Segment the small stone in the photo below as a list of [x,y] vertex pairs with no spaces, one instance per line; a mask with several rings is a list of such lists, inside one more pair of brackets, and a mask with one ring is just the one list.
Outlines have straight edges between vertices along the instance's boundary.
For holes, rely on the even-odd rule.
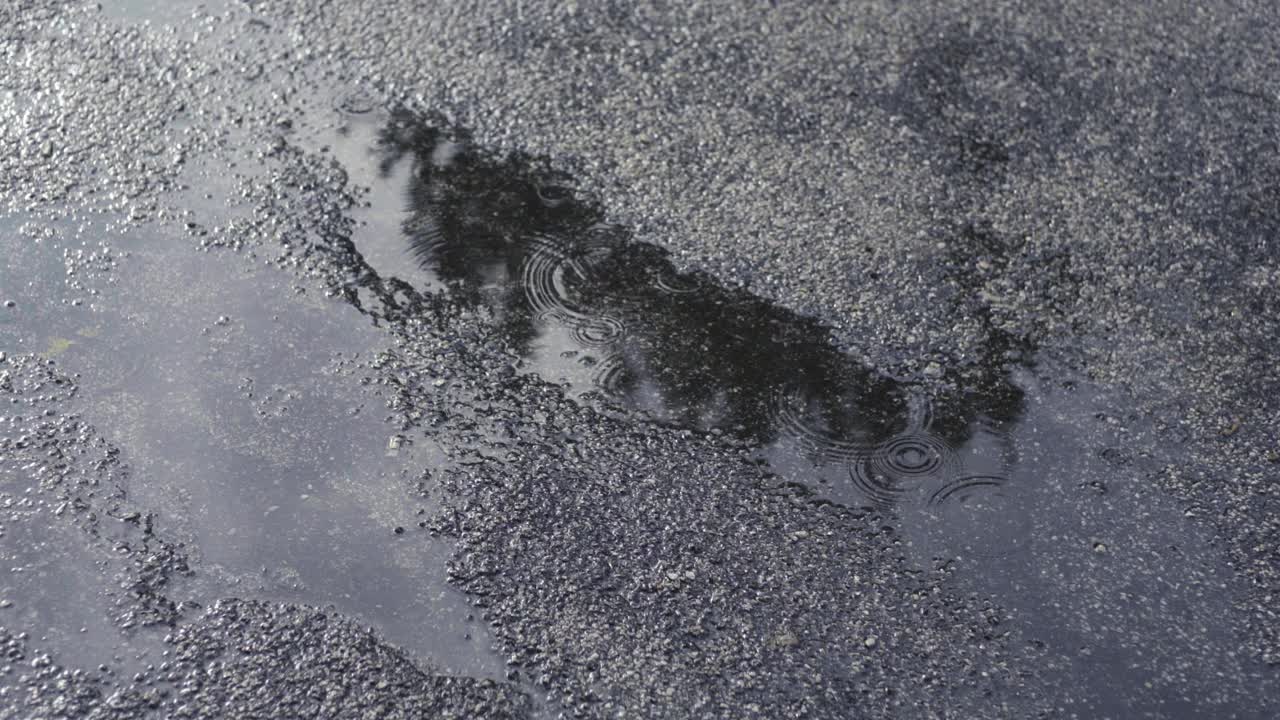
[[402,535],[405,531],[404,527],[398,526],[394,528],[394,533],[397,535]]
[[772,643],[775,647],[782,648],[788,648],[793,647],[799,644],[799,640],[797,636],[790,632],[784,632],[772,638]]
[[387,456],[394,456],[398,455],[405,439],[403,435],[394,435],[388,438],[386,453]]
[[935,378],[940,378],[943,374],[943,369],[937,362],[930,362],[923,371],[923,373],[926,377]]
[[1100,542],[1095,542],[1093,546],[1093,550],[1095,553],[1102,554],[1107,552],[1107,547],[1104,543]]
[[864,641],[864,646],[868,648],[868,649],[876,647],[878,643],[878,638],[875,636],[868,636]]
[[16,307],[16,302],[12,300],[6,300],[3,305],[7,308],[12,308]]

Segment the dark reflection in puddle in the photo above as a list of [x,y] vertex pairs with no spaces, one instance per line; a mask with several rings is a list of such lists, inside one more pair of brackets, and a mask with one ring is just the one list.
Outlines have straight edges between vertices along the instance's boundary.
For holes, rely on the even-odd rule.
[[[526,156],[492,157],[446,124],[394,113],[364,156],[377,162],[374,195],[385,205],[390,190],[407,194],[408,210],[396,213],[416,267],[398,267],[393,273],[431,273],[428,282],[491,317],[522,370],[564,385],[569,393],[599,406],[640,411],[662,423],[720,434],[753,449],[782,482],[804,486],[815,500],[885,517],[903,543],[903,552],[915,566],[952,565],[961,590],[992,597],[1010,611],[1024,637],[1048,654],[1047,668],[1061,678],[1060,699],[1069,712],[1089,716],[1249,716],[1259,675],[1237,652],[1227,572],[1207,533],[1155,488],[1157,474],[1177,458],[1177,448],[1156,447],[1163,455],[1122,471],[1107,459],[1118,448],[1131,455],[1155,442],[1149,430],[1128,431],[1103,409],[1114,406],[1100,392],[1060,381],[1070,373],[995,334],[980,363],[987,374],[940,397],[876,372],[834,348],[827,329],[738,289],[722,287],[703,274],[678,272],[661,249],[634,241],[626,228],[606,222],[598,204],[574,190],[571,181]],[[387,255],[387,237],[356,241]]]
[[642,411],[664,423],[727,434],[760,448],[774,469],[805,468],[818,475],[823,495],[846,505],[880,510],[977,502],[978,494],[999,497],[1013,453],[1002,433],[1020,414],[1021,391],[1009,383],[989,383],[983,392],[936,399],[872,371],[834,348],[827,329],[741,290],[722,287],[699,273],[680,273],[658,247],[633,241],[625,227],[607,223],[598,205],[574,192],[567,179],[539,169],[526,157],[493,160],[478,153],[462,134],[450,134],[400,115],[379,136],[384,177],[407,177],[411,209],[403,224],[418,262],[432,269],[456,297],[489,309],[524,370],[567,384],[572,394]]

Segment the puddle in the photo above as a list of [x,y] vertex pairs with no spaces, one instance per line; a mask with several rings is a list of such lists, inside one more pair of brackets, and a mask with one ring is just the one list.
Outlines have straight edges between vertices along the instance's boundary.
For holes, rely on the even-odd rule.
[[[83,235],[110,238],[92,246],[51,230],[41,243],[17,242],[20,260],[0,269],[0,286],[14,291],[1,346],[10,353],[32,350],[55,358],[62,372],[76,374],[83,391],[73,405],[94,427],[105,428],[130,468],[127,491],[132,504],[156,511],[156,533],[186,545],[194,575],[172,581],[171,596],[207,605],[225,596],[332,606],[441,670],[467,676],[501,678],[505,667],[491,651],[487,628],[471,619],[473,609],[447,583],[445,563],[450,548],[418,525],[431,508],[430,498],[411,503],[411,489],[422,483],[430,491],[430,469],[443,463],[436,448],[400,438],[386,421],[385,398],[365,377],[365,364],[387,340],[348,304],[302,292],[282,273],[229,252],[200,252],[185,238],[170,238],[159,228],[144,228],[118,237],[100,228],[88,228]],[[23,283],[17,268],[42,280]],[[109,303],[92,291],[110,286]],[[63,260],[79,257],[69,273]],[[64,623],[78,629],[89,622]]]
[[112,558],[108,548],[88,548],[82,531],[63,520],[63,503],[50,504],[47,497],[31,494],[25,473],[7,463],[0,463],[0,559],[6,572],[0,582],[0,626],[27,632],[38,645],[53,650],[63,657],[75,657],[86,669],[106,665],[125,675],[140,670],[147,652],[159,653],[160,643],[156,632],[143,632],[121,635],[113,618],[114,601],[112,589],[119,583],[109,568]]
[[167,26],[190,21],[193,17],[206,13],[213,14],[224,12],[233,5],[231,0],[116,0],[100,4],[99,8],[104,18],[124,24],[149,24]]
[[308,144],[312,150],[329,153],[339,163],[351,186],[361,195],[360,203],[349,212],[356,225],[354,232],[362,259],[382,277],[397,277],[420,291],[430,292],[444,289],[435,273],[418,262],[413,249],[405,245],[400,236],[401,227],[410,217],[411,207],[400,189],[407,184],[411,167],[409,163],[386,163],[376,143],[384,119],[372,97],[360,91],[352,91],[333,100],[331,119],[309,133],[301,133],[297,140]]
[[[489,313],[509,349],[519,357],[519,370],[564,385],[569,393],[586,402],[641,412],[660,423],[719,434],[759,449],[760,458],[784,477],[802,476],[830,501],[892,515],[907,508],[944,507],[1012,493],[1007,475],[1017,456],[1007,434],[1023,413],[1022,388],[1005,380],[995,389],[931,397],[909,385],[878,374],[833,347],[828,329],[740,290],[721,287],[702,274],[677,272],[660,248],[632,241],[627,229],[607,223],[597,206],[576,194],[566,179],[530,168],[528,159],[493,160],[471,148],[461,133],[448,134],[397,115],[380,135],[380,197],[400,197],[395,236],[419,268],[405,268],[406,257],[386,260],[395,273],[431,271],[433,284]],[[386,244],[371,233],[365,244]],[[338,156],[359,155],[348,146]]]
[[916,567],[954,566],[957,585],[1009,608],[1019,634],[1045,651],[1063,671],[1063,702],[1071,711],[1093,716],[1190,716],[1215,710],[1243,712],[1260,671],[1238,656],[1229,574],[1208,533],[1157,488],[1159,474],[1181,455],[1139,420],[1124,415],[1121,402],[1046,357],[1023,352],[995,337],[985,356],[986,375],[938,395],[876,372],[834,348],[826,328],[701,274],[678,272],[659,247],[636,242],[564,176],[525,156],[494,157],[475,147],[464,132],[402,112],[387,116],[361,112],[363,131],[339,137],[332,150],[371,184],[371,206],[395,209],[369,221],[355,242],[383,274],[407,277],[488,313],[520,370],[563,385],[575,398],[605,409],[641,413],[656,422],[716,434],[749,450],[783,482],[807,486],[815,500],[876,514],[903,539],[903,556]]
[[1007,476],[1020,490],[1012,503],[995,511],[983,507],[972,525],[956,526],[921,522],[909,524],[907,533],[935,557],[941,549],[982,539],[981,548],[1004,551],[962,554],[960,581],[973,590],[996,597],[1024,627],[1023,634],[1067,659],[1067,676],[1090,691],[1073,703],[1095,717],[1251,717],[1255,684],[1264,671],[1237,655],[1239,627],[1233,609],[1234,581],[1208,530],[1189,518],[1187,512],[1159,489],[1160,476],[1183,461],[1179,448],[1159,442],[1155,429],[1096,387],[1075,377],[1048,357],[1013,372],[1011,380],[1024,390],[1024,412],[1008,436],[1019,458]]

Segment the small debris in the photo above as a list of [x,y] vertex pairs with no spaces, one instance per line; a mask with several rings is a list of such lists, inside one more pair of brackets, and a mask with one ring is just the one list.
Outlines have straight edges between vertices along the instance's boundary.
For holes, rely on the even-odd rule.
[[877,647],[878,642],[878,638],[873,635],[867,637],[864,641],[864,646],[869,649]]
[[799,644],[799,639],[794,633],[788,632],[783,632],[772,639],[771,644],[776,647],[781,648],[788,648],[793,647]]
[[405,439],[403,435],[393,435],[389,437],[387,444],[386,456],[393,457],[398,455]]

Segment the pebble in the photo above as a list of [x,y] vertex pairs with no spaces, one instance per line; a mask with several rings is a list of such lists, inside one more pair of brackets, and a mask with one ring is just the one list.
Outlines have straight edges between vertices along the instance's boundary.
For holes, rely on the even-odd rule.
[[797,636],[790,632],[785,632],[780,634],[773,639],[773,643],[776,647],[783,648],[793,647],[799,644],[799,640]]

